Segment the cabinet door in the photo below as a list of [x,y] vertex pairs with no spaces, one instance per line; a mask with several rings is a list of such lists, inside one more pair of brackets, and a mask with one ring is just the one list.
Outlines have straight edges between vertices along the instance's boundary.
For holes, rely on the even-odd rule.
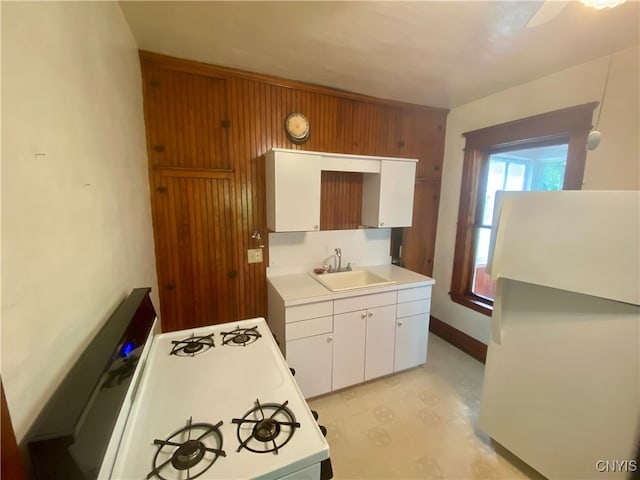
[[331,391],[332,367],[332,334],[324,334],[286,342],[286,359],[289,366],[294,369],[296,373],[294,377],[306,399],[312,397]]
[[242,303],[239,296],[239,287],[242,277],[237,264],[235,252],[237,248],[234,209],[232,202],[234,188],[232,183],[227,179],[184,178],[156,173],[152,175],[152,191],[153,215],[159,291],[162,313],[162,332],[168,332],[232,321],[242,318],[239,307]]
[[379,227],[400,227],[412,225],[413,205],[416,163],[412,162],[394,161],[382,161],[381,167],[380,184]]
[[266,176],[267,210],[267,225],[270,230],[278,232],[293,231],[314,231],[320,229],[320,187],[321,183],[320,168],[321,157],[312,155],[302,155],[291,152],[271,152],[267,155],[265,172]]
[[389,374],[393,372],[394,364],[396,305],[390,305],[388,306],[375,308],[367,310],[366,335],[365,374],[365,380],[367,380]]
[[333,368],[332,389],[334,390],[349,386],[364,381],[365,338],[367,310],[362,310],[335,315],[334,316]]
[[426,361],[428,333],[429,317],[428,313],[427,313],[396,319],[395,353],[394,371],[404,370],[425,363]]

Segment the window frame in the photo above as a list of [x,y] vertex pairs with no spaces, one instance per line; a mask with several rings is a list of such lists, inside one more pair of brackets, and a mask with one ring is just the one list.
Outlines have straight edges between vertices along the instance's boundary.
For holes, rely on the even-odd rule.
[[452,301],[491,317],[493,309],[493,300],[472,293],[474,255],[476,244],[476,230],[483,206],[490,155],[502,151],[563,143],[568,143],[567,158],[563,183],[563,190],[581,190],[586,160],[586,139],[592,127],[593,110],[599,105],[598,101],[566,108],[463,133],[466,140],[464,151],[463,168],[460,197],[450,296]]

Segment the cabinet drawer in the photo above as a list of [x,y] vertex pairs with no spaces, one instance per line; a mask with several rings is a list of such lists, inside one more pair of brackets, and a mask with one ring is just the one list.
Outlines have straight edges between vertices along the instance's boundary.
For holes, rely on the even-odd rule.
[[289,341],[332,332],[333,330],[333,316],[327,316],[325,317],[317,318],[309,320],[305,320],[289,324],[286,327],[286,340]]
[[319,302],[308,304],[287,307],[285,311],[285,322],[287,323],[333,315],[333,301],[325,301],[323,302]]
[[338,314],[347,312],[388,305],[395,304],[397,297],[397,291],[392,291],[378,294],[365,295],[340,299],[334,301],[334,313]]
[[398,303],[408,302],[423,299],[431,298],[431,286],[422,286],[424,287],[411,288],[398,291]]
[[400,303],[397,306],[397,312],[396,314],[397,318],[405,317],[425,313],[429,313],[430,309],[430,299],[423,299],[410,302]]

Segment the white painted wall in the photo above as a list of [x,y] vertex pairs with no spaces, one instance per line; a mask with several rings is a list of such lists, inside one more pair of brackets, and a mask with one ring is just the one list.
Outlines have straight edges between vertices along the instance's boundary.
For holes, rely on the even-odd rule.
[[149,286],[157,292],[142,104],[142,88],[137,46],[116,2],[2,2],[2,338],[2,377],[17,438],[21,438],[62,377],[120,301],[134,288]]
[[366,265],[378,265],[391,263],[390,248],[390,229],[376,229],[334,230],[330,231],[269,233],[269,266],[267,272],[269,276],[295,273],[310,272],[315,268],[324,265],[336,266],[335,248],[340,248],[342,252],[342,266],[346,266],[349,261],[355,269]]
[[[486,344],[490,337],[490,318],[451,301],[448,293],[450,289],[463,160],[464,132],[563,108],[601,100],[610,57],[603,57],[452,109],[447,120],[441,199],[438,221],[434,269],[434,277],[437,281],[432,295],[432,312],[434,316]],[[583,189],[640,190],[640,100],[639,47],[619,51],[613,56],[610,76],[598,129],[602,132],[602,141],[598,149],[588,153]],[[595,126],[599,110],[595,109],[593,120]]]

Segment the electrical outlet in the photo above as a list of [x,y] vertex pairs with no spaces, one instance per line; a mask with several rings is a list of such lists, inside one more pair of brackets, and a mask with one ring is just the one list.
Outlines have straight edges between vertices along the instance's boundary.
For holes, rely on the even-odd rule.
[[248,263],[259,263],[263,262],[262,249],[258,248],[256,249],[248,249],[247,251],[248,259]]

